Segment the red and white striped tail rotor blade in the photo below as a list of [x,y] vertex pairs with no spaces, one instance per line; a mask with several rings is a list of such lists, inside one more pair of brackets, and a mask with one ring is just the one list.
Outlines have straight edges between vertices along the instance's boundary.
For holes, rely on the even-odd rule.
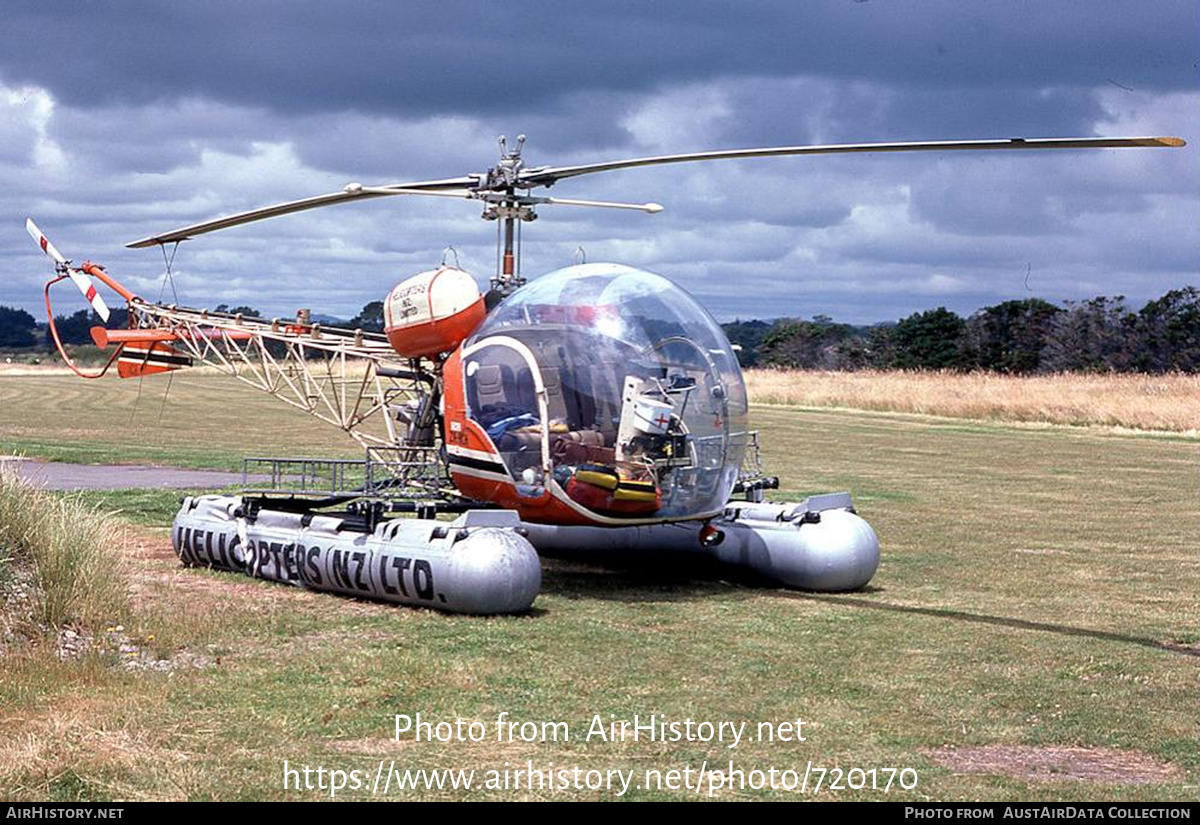
[[110,315],[110,310],[98,292],[92,278],[83,271],[68,267],[66,273],[79,289],[94,310],[104,322],[108,322]]
[[108,322],[110,315],[110,311],[102,296],[100,296],[92,279],[87,273],[71,267],[65,258],[40,230],[32,220],[27,218],[26,227],[27,231],[41,249],[57,263],[79,289],[89,303],[102,320]]
[[27,231],[33,239],[45,253],[57,263],[63,266],[68,262],[40,230],[32,220],[27,217],[26,226]]

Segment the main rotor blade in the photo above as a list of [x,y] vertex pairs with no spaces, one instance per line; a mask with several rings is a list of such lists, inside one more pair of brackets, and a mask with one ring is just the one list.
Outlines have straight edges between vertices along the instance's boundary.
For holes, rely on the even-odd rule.
[[417,189],[382,187],[365,187],[360,184],[349,184],[346,188],[346,192],[359,192],[370,195],[382,196],[401,195],[412,195],[450,197],[468,199],[476,198],[477,194],[474,190],[462,189],[424,190]]
[[521,172],[518,185],[522,187],[548,186],[561,179],[599,172],[646,166],[713,160],[798,155],[868,153],[957,150],[1074,149],[1141,147],[1175,147],[1185,145],[1185,140],[1175,137],[1122,137],[1118,138],[1060,138],[965,140],[818,145],[713,151],[639,158],[573,166],[535,168]]
[[633,210],[646,212],[652,214],[663,211],[664,207],[659,204],[651,202],[641,204],[560,198],[546,197],[548,198],[536,198],[537,202],[542,202],[555,205],[569,205],[591,207],[598,207]]
[[[394,194],[413,194],[417,190],[430,193],[473,185],[478,181],[470,176],[451,179],[390,185],[382,187],[365,187],[352,185],[338,192],[278,204],[176,229],[162,234],[150,236],[127,244],[127,248],[142,248],[189,239],[194,236],[251,222],[310,209],[342,203],[353,200],[369,199]],[[399,190],[386,192],[382,190]]]

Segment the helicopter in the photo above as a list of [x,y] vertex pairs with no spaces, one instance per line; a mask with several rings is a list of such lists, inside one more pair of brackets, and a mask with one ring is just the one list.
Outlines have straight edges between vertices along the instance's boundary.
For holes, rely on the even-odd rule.
[[[735,351],[714,319],[684,290],[661,275],[619,263],[578,263],[526,281],[520,271],[520,225],[535,220],[540,207],[555,205],[661,212],[663,206],[533,195],[566,179],[636,167],[794,155],[947,151],[1022,151],[1183,146],[1176,137],[1026,138],[790,146],[666,155],[561,167],[525,165],[522,134],[511,148],[501,136],[499,161],[485,171],[457,177],[374,186],[351,182],[340,191],[260,208],[129,242],[130,248],[167,247],[207,233],[300,211],[390,196],[459,198],[481,202],[483,219],[497,222],[497,270],[483,292],[471,274],[448,262],[402,281],[386,295],[383,333],[318,324],[305,309],[293,319],[265,319],[146,301],[90,260],[75,268],[29,219],[26,229],[57,266],[45,289],[51,334],[67,364],[83,378],[98,378],[115,363],[122,379],[167,373],[201,364],[215,368],[343,429],[366,449],[364,479],[347,485],[335,462],[330,487],[289,486],[298,465],[285,459],[247,459],[270,463],[271,483],[264,489],[185,498],[173,527],[173,545],[184,564],[210,566],[312,588],[464,613],[514,613],[530,608],[540,587],[540,555],[588,553],[636,562],[652,552],[700,553],[786,587],[828,591],[862,589],[876,573],[880,558],[879,539],[845,492],[812,496],[800,502],[767,502],[764,494],[780,485],[761,468],[757,433],[749,428],[747,392]],[[86,372],[72,363],[55,330],[49,289],[70,278],[105,323],[111,312],[95,286],[98,280],[126,302],[126,328],[93,327],[93,341],[113,354],[100,371]]]

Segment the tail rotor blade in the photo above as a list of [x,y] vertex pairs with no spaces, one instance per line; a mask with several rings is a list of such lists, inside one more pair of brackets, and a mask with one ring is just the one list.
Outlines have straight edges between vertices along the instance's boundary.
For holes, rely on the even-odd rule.
[[27,218],[26,225],[27,231],[40,248],[59,265],[67,265],[67,261],[53,245],[30,218]]
[[66,273],[79,289],[94,310],[104,322],[109,321],[110,311],[102,297],[98,292],[92,279],[87,273],[67,266]]
[[103,298],[99,294],[91,277],[86,273],[70,266],[69,262],[46,237],[31,219],[27,218],[26,225],[27,232],[44,252],[55,261],[58,270],[65,273],[77,287],[95,311],[105,323],[110,318],[110,311]]

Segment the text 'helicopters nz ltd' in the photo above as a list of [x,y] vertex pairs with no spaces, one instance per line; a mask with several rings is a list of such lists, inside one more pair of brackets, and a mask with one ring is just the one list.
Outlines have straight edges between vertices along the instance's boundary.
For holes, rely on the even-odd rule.
[[172,540],[182,561],[317,589],[479,615],[529,609],[541,586],[540,556],[582,552],[629,562],[662,551],[705,555],[787,587],[830,591],[858,589],[870,581],[880,560],[879,540],[844,492],[811,497],[800,502],[768,503],[763,492],[779,486],[759,465],[757,433],[749,429],[747,391],[733,348],[714,319],[687,293],[662,276],[617,263],[582,263],[525,282],[519,268],[519,227],[546,204],[660,211],[662,206],[530,195],[566,179],[612,170],[680,163],[793,155],[943,151],[1024,151],[1183,146],[1182,139],[1167,137],[1014,139],[821,145],[704,152],[558,167],[524,165],[522,135],[510,150],[502,137],[499,162],[481,174],[381,186],[347,185],[343,190],[188,226],[131,243],[136,248],[174,244],[208,232],[315,208],[387,196],[433,196],[482,201],[484,219],[498,222],[497,270],[484,293],[470,274],[446,263],[400,282],[384,300],[384,333],[321,325],[303,310],[294,319],[274,320],[145,301],[94,262],[74,267],[29,220],[27,230],[56,264],[57,275],[45,285],[51,333],[57,343],[49,287],[69,277],[104,322],[111,317],[96,282],[113,290],[128,306],[126,328],[93,327],[94,343],[113,352],[105,367],[89,374],[69,363],[82,377],[100,377],[115,363],[121,378],[167,373],[201,363],[215,368],[343,429],[367,450],[364,462],[248,458],[246,465],[269,469],[271,482],[240,494],[187,497],[175,520]]

